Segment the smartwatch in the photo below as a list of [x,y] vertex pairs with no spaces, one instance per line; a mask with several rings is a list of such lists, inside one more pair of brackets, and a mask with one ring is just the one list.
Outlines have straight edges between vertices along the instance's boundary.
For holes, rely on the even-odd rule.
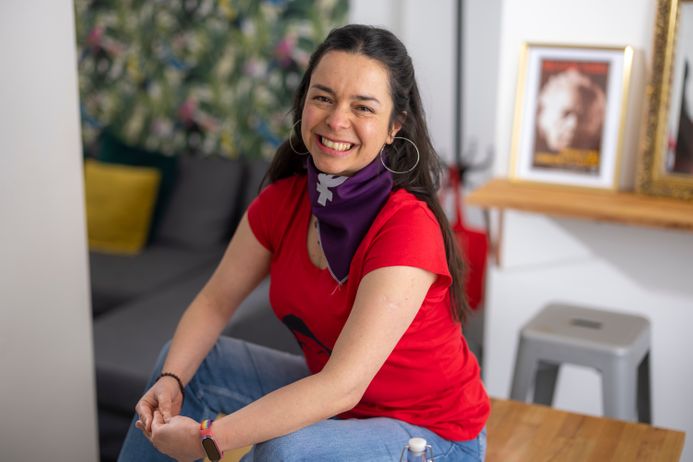
[[213,420],[209,419],[204,419],[200,425],[200,437],[202,446],[207,458],[212,462],[218,462],[223,456],[223,451],[219,447],[213,436],[212,429]]

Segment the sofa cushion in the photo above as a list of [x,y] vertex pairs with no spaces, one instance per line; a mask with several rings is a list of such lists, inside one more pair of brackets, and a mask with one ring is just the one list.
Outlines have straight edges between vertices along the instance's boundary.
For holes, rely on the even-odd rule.
[[166,286],[178,283],[201,269],[217,263],[223,254],[224,246],[208,250],[193,250],[156,244],[148,245],[139,255],[114,255],[95,252],[90,252],[90,270],[92,297],[92,315],[97,316],[129,300],[160,290]]
[[98,407],[98,432],[99,454],[100,452],[99,462],[116,462],[126,435],[133,417],[134,412],[114,412],[103,407]]
[[240,203],[241,203],[240,209],[241,215],[242,215],[255,197],[258,195],[262,181],[270,165],[268,160],[261,158],[254,158],[252,159],[246,159],[246,171],[243,192]]
[[185,280],[166,289],[137,299],[105,314],[94,321],[94,349],[97,379],[97,390],[99,406],[105,405],[110,409],[131,411],[144,390],[156,360],[164,344],[172,337],[181,315],[211,275],[214,268],[208,265],[205,269],[199,269]]
[[[99,318],[94,323],[95,357],[97,380],[97,391],[99,406],[114,410],[118,409],[131,412],[144,390],[158,356],[165,343],[171,339],[181,315],[212,274],[214,267],[209,267],[183,282],[148,297],[141,298]],[[240,338],[270,347],[299,353],[295,339],[274,315],[269,305],[268,281],[264,281],[246,299],[237,310],[226,331],[236,332]]]
[[177,180],[162,215],[154,241],[195,249],[206,249],[218,247],[226,242],[234,223],[235,213],[241,190],[241,182],[243,174],[241,161],[216,156],[210,157],[202,157],[180,156]]
[[86,160],[84,164],[86,209],[89,244],[90,249],[106,252],[134,254],[140,252],[147,240],[153,210],[161,177],[159,170],[153,168],[137,167],[102,163],[94,160]]
[[161,181],[153,216],[151,229],[153,234],[157,227],[164,207],[168,200],[177,176],[177,157],[170,156],[129,145],[123,142],[106,129],[100,135],[98,147],[97,159],[103,162],[126,165],[157,168],[161,173]]

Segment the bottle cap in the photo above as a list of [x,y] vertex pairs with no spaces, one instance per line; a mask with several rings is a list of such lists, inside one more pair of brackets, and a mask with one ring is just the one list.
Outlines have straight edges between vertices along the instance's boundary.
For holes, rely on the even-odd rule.
[[412,452],[419,453],[424,453],[427,445],[427,441],[423,438],[418,437],[414,437],[409,439],[408,446]]

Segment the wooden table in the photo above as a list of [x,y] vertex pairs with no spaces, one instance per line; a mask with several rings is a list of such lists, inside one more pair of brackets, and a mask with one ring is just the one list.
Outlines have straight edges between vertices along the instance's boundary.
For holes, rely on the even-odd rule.
[[654,461],[658,462],[679,461],[682,452],[685,436],[683,432],[659,428],[644,424],[626,422],[607,418],[588,416],[558,410],[545,406],[492,398],[492,411],[487,425],[488,437],[487,462],[540,462],[547,461],[566,462],[589,461],[599,462],[614,461]]

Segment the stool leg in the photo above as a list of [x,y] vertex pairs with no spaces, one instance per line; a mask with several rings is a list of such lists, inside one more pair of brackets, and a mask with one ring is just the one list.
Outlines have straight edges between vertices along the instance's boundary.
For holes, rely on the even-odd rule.
[[625,361],[614,360],[610,363],[610,367],[606,367],[602,372],[603,407],[605,416],[628,421],[637,421],[636,408],[636,383],[635,370]]
[[539,361],[536,373],[534,388],[534,402],[540,404],[552,406],[553,402],[555,387],[559,370],[559,365],[543,361]]
[[637,400],[638,419],[640,422],[652,424],[651,407],[650,369],[650,354],[648,351],[638,367],[638,377]]
[[531,348],[521,336],[518,345],[510,396],[511,400],[526,401],[528,394],[536,368],[537,358],[530,352]]

